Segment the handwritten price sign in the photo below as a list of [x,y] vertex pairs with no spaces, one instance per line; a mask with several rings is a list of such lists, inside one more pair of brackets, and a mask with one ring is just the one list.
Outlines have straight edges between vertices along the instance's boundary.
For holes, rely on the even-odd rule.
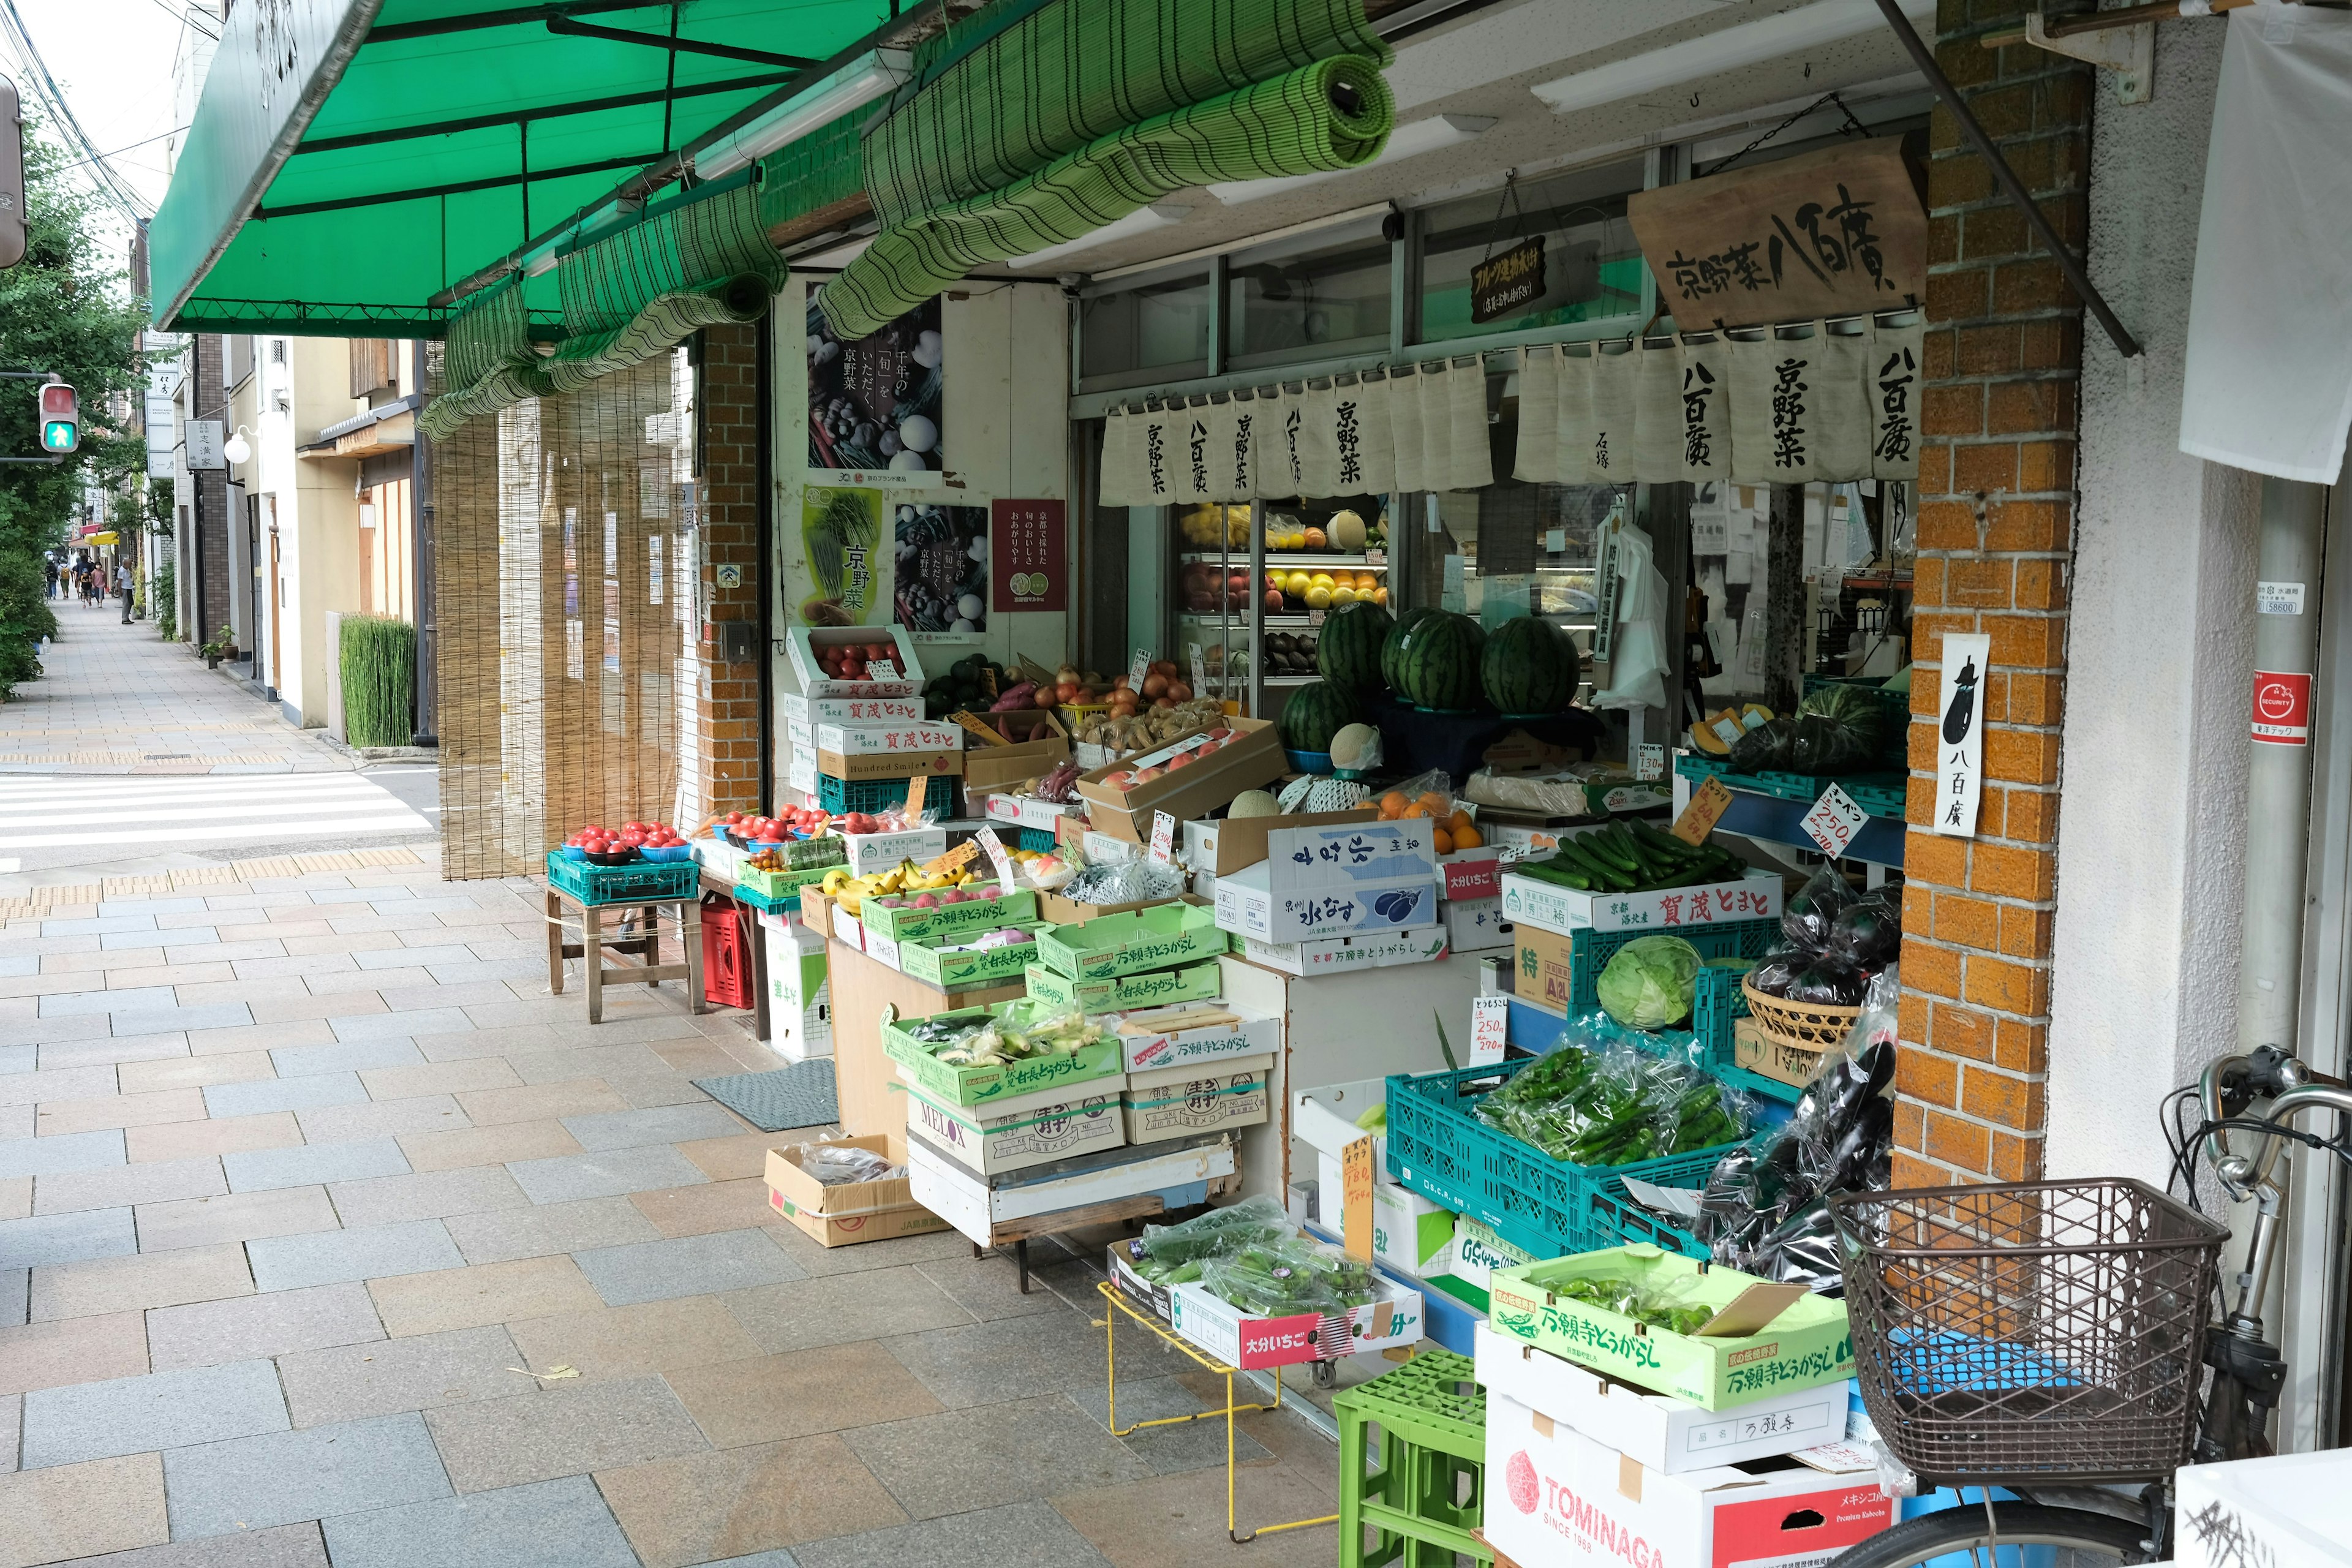
[[1841,787],[1833,784],[1822,794],[1801,821],[1801,827],[1832,858],[1843,858],[1869,817]]
[[1176,823],[1171,814],[1158,810],[1154,815],[1153,831],[1149,849],[1150,858],[1164,864],[1171,863]]
[[1468,1065],[1472,1067],[1491,1066],[1503,1060],[1506,1050],[1509,998],[1502,995],[1481,994],[1473,998],[1473,1011]]

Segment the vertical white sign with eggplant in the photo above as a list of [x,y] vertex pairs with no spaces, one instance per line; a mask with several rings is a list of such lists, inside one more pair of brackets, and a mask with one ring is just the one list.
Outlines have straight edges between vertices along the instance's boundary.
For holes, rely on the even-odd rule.
[[1937,707],[1935,832],[1948,837],[1976,837],[1981,793],[1984,686],[1989,668],[1990,638],[1986,634],[1946,634],[1942,640],[1940,685]]

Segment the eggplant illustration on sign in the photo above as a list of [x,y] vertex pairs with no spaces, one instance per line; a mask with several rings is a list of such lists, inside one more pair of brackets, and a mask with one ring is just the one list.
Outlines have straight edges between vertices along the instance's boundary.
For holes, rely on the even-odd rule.
[[1966,739],[1972,726],[1978,675],[1973,658],[1969,658],[1955,679],[1954,690],[1942,722],[1941,734],[1945,742],[1957,744]]

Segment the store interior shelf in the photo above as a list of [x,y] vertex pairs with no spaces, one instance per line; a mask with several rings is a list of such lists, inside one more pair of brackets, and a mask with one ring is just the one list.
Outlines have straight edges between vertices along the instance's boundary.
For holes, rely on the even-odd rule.
[[[1267,552],[1265,564],[1287,569],[1305,569],[1344,567],[1351,571],[1363,570],[1382,574],[1390,569],[1386,556],[1351,555],[1328,552]],[[1185,563],[1202,563],[1245,570],[1250,563],[1247,552],[1226,554],[1209,552],[1183,552],[1179,559]]]
[[1266,687],[1297,687],[1310,684],[1321,679],[1318,674],[1270,676],[1263,677],[1262,684]]

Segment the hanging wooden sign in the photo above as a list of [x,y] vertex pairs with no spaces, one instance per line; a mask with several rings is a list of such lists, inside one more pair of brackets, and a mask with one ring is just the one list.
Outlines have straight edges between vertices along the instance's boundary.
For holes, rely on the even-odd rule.
[[1632,195],[1627,216],[1659,285],[1661,303],[1686,331],[1710,323],[1733,326],[1863,313],[1916,304],[1926,293],[1927,226],[1925,205],[1897,137],[1854,141],[1822,151]]
[[1498,255],[1475,265],[1471,272],[1471,319],[1475,324],[1519,314],[1546,291],[1544,237],[1539,234],[1513,246]]

